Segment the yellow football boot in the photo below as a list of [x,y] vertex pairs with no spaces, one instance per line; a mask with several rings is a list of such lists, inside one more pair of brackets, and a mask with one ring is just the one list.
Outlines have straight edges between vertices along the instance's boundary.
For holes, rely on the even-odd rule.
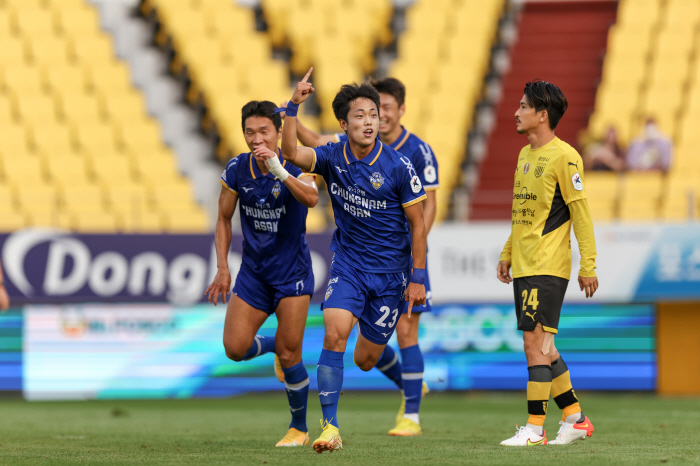
[[395,428],[392,429],[387,433],[391,436],[417,436],[422,434],[421,425],[407,418],[402,418],[401,422],[399,422]]
[[320,437],[316,440],[314,442],[312,446],[315,451],[320,454],[324,451],[330,451],[331,453],[336,450],[342,450],[342,440],[339,434],[339,429],[336,427],[330,424],[330,421],[325,421],[321,420],[323,431]]
[[294,428],[290,428],[287,433],[275,446],[278,447],[292,447],[308,445],[309,441],[309,436],[308,432],[302,432]]
[[[402,420],[405,413],[405,399],[402,395],[402,399],[399,411],[396,417],[396,426],[398,427]],[[422,384],[421,397],[423,397],[428,393],[430,392],[429,388],[426,382],[424,380]]]
[[277,378],[279,382],[284,383],[284,373],[282,369],[280,361],[277,355],[275,353],[274,362],[274,366],[276,378]]

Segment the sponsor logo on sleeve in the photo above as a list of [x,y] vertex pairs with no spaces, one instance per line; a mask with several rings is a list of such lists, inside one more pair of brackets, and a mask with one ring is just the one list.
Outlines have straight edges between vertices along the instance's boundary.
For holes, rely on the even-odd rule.
[[574,189],[578,191],[582,191],[583,189],[583,184],[580,176],[578,172],[571,177],[571,178]]
[[436,170],[434,166],[426,166],[424,170],[424,176],[425,180],[427,183],[431,183],[435,182],[437,177]]
[[419,193],[422,188],[422,186],[420,180],[417,175],[412,177],[410,184],[411,184],[411,188],[414,193]]

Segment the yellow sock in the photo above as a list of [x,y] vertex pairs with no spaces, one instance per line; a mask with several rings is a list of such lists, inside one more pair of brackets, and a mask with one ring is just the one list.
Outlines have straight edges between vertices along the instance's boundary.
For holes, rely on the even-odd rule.
[[529,414],[528,423],[537,426],[543,426],[546,417],[549,399],[552,386],[551,370],[550,366],[541,365],[537,366],[532,366],[528,367],[529,375],[529,381],[527,387],[528,413]]

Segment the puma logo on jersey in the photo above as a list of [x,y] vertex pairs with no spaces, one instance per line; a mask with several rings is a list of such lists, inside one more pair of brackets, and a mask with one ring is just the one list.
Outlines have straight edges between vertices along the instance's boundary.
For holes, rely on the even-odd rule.
[[576,167],[576,169],[578,169],[577,164],[577,163],[568,162],[568,166],[569,165]]
[[242,187],[242,188],[246,193],[254,188],[250,188]]
[[534,322],[535,318],[534,315],[535,317],[536,312],[535,312],[532,314],[528,313],[530,312],[525,312],[526,316],[532,317],[531,318]]

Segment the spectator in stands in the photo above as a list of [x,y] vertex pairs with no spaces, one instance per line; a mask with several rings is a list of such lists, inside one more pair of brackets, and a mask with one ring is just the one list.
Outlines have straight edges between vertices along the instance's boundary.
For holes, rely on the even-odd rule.
[[5,311],[9,308],[10,302],[9,296],[6,289],[4,284],[3,273],[1,263],[0,265],[0,311]]
[[667,171],[670,167],[672,152],[672,142],[669,137],[663,134],[653,118],[649,118],[646,122],[642,133],[636,138],[632,142],[628,148],[626,158],[626,166],[628,170],[635,171],[656,170]]
[[587,170],[604,171],[620,171],[624,169],[624,153],[618,142],[616,128],[610,127],[607,131],[605,139],[601,141],[594,142],[587,147],[583,154],[584,168]]

